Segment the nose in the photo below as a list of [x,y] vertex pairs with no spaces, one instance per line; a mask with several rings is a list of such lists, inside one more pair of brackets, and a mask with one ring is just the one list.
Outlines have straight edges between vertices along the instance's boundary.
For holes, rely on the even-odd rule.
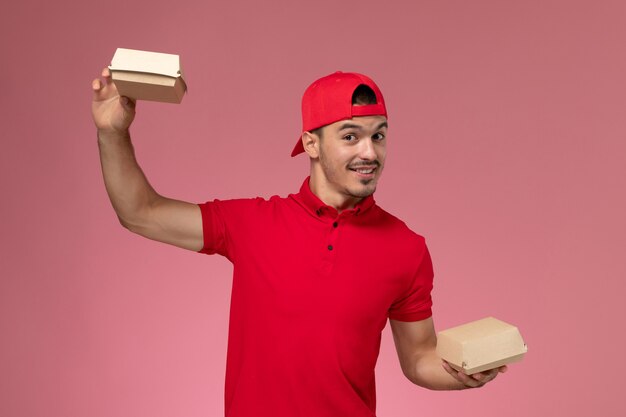
[[364,160],[368,161],[372,161],[377,159],[376,151],[373,142],[371,138],[366,138],[368,139],[361,140],[359,144],[360,147],[359,152],[359,157]]

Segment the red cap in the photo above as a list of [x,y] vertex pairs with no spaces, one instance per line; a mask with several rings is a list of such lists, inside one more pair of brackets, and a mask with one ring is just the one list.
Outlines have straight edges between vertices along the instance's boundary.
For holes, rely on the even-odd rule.
[[[339,71],[314,81],[304,92],[302,100],[302,115],[303,125],[302,132],[313,130],[341,120],[349,119],[355,116],[364,116],[381,115],[388,117],[382,93],[376,84],[367,76],[356,73],[345,73]],[[377,104],[367,105],[352,105],[352,97],[355,90],[359,85],[365,85],[372,89],[375,94]],[[301,135],[291,154],[292,157],[304,152]]]

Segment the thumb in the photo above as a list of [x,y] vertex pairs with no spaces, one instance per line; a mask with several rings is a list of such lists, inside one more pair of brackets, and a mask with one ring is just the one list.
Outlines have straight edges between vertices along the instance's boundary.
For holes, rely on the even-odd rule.
[[136,102],[132,100],[125,96],[121,96],[120,98],[120,102],[126,111],[131,112],[131,113],[135,111],[136,103]]
[[135,113],[136,102],[128,97],[122,96],[119,99],[119,101],[123,110],[121,115],[121,119],[119,121],[124,129],[128,129],[132,123],[135,117],[136,111]]

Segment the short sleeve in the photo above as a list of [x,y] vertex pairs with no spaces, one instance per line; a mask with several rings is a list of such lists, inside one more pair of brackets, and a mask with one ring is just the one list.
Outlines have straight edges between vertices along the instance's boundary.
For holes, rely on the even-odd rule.
[[234,263],[238,253],[245,253],[251,246],[251,242],[263,233],[262,228],[270,210],[270,204],[261,197],[245,199],[213,200],[199,205],[201,211],[204,243],[200,253],[209,254],[219,254],[224,256]]
[[416,272],[413,277],[411,284],[408,290],[392,304],[389,310],[389,318],[394,320],[403,321],[419,321],[431,317],[432,313],[432,302],[431,293],[433,286],[433,279],[434,275],[432,262],[430,254],[426,246],[425,246]]
[[222,214],[222,202],[219,200],[212,201],[199,204],[202,216],[202,222],[204,243],[203,248],[198,252],[206,254],[219,254],[228,257],[227,233],[224,216]]

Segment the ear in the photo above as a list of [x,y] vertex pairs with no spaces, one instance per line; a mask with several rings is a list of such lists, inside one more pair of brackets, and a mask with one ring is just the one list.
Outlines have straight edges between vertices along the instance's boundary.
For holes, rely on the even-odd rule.
[[319,154],[320,139],[318,135],[315,134],[308,131],[305,131],[302,135],[302,141],[305,152],[312,158],[314,159],[318,158]]

